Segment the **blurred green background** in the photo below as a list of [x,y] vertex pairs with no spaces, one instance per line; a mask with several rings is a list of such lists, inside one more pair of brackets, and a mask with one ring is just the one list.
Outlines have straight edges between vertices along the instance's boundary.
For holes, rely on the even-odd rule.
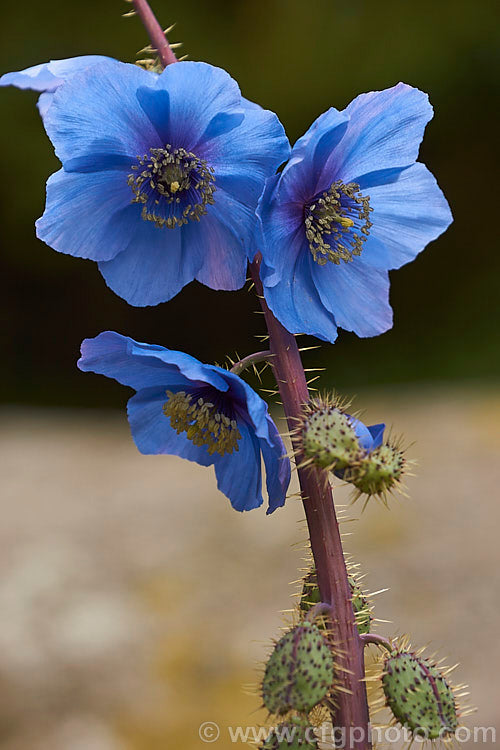
[[[334,348],[326,346],[308,359],[311,364],[330,364],[336,385],[349,390],[372,384],[493,378],[499,373],[498,320],[498,283],[500,263],[492,165],[498,152],[497,87],[499,74],[498,3],[491,1],[435,0],[340,3],[335,0],[252,0],[177,3],[158,0],[152,4],[164,25],[178,22],[170,41],[183,41],[189,58],[209,61],[232,72],[246,96],[277,112],[292,142],[329,106],[344,107],[357,93],[387,87],[401,80],[429,92],[436,114],[427,130],[420,157],[436,175],[456,216],[452,228],[411,265],[392,273],[392,302],[395,312],[395,329],[378,339],[362,340],[343,332]],[[1,346],[4,364],[0,372],[2,399],[7,402],[92,405],[123,403],[123,391],[112,383],[102,382],[96,394],[96,379],[81,376],[75,368],[80,339],[110,328],[143,340],[185,350],[207,361],[223,361],[226,353],[250,353],[263,326],[254,297],[245,291],[220,294],[193,283],[168,304],[146,309],[131,308],[107,289],[94,263],[57,254],[35,238],[33,222],[43,212],[45,179],[59,167],[35,109],[36,94],[7,89],[0,91],[2,160],[1,201],[2,249],[0,263],[3,292],[0,302]],[[98,52],[130,61],[147,40],[138,18],[120,19],[120,14],[130,8],[123,2],[38,2],[27,0],[23,4],[9,3],[2,10],[1,72],[13,70],[51,59]]]

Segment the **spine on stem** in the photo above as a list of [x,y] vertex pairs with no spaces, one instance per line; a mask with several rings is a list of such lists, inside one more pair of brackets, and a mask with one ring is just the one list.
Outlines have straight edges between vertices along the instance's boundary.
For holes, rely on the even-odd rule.
[[[331,632],[332,646],[336,654],[336,665],[339,688],[335,697],[336,708],[332,717],[335,725],[346,732],[346,742],[349,743],[350,729],[356,727],[357,732],[352,735],[362,739],[350,741],[350,747],[365,750],[370,747],[368,730],[369,718],[364,675],[363,643],[359,636],[351,602],[351,595],[338,524],[328,472],[310,465],[301,468],[302,456],[299,447],[296,443],[293,447],[298,470],[299,482],[307,521],[312,551],[316,567],[321,600],[331,606]],[[271,360],[290,432],[294,432],[309,396],[306,378],[295,336],[287,331],[275,318],[265,301],[260,278],[260,259],[258,255],[251,267],[252,278],[263,310],[269,335],[270,350],[273,356]]]

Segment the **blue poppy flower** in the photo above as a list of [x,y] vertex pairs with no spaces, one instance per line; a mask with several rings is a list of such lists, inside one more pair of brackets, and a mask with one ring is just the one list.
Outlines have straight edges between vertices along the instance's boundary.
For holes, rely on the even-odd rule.
[[233,507],[240,511],[254,509],[262,504],[262,486],[261,455],[264,460],[270,513],[284,504],[290,477],[290,466],[282,440],[263,400],[238,376],[217,366],[203,364],[188,354],[138,342],[114,332],[109,331],[83,341],[78,368],[105,375],[135,389],[137,393],[128,401],[128,416],[133,438],[138,449],[145,454],[174,454],[205,466],[214,465],[219,488],[230,500]]
[[332,108],[319,117],[293,148],[290,160],[281,174],[269,179],[258,207],[262,225],[261,251],[263,256],[262,275],[266,300],[275,315],[290,332],[311,334],[334,343],[339,327],[363,337],[378,335],[392,327],[392,310],[389,304],[389,269],[396,269],[410,261],[450,225],[452,218],[448,204],[431,173],[416,160],[426,124],[432,117],[432,109],[425,94],[402,83],[392,88],[359,96],[342,112]]
[[171,65],[159,75],[129,64],[108,60],[77,74],[57,89],[43,122],[63,167],[48,180],[45,214],[37,222],[37,236],[59,252],[96,261],[108,285],[129,303],[138,306],[153,305],[170,299],[194,278],[213,289],[235,290],[245,285],[247,260],[254,234],[255,209],[266,179],[288,157],[289,145],[277,115],[243,100],[237,84],[225,71],[204,63],[187,62]]
[[113,59],[106,56],[96,55],[85,55],[66,59],[54,60],[33,66],[23,70],[7,73],[0,77],[0,86],[14,86],[21,89],[33,90],[41,93],[37,104],[41,117],[44,117],[49,107],[56,89],[75,74],[84,70],[98,63]]

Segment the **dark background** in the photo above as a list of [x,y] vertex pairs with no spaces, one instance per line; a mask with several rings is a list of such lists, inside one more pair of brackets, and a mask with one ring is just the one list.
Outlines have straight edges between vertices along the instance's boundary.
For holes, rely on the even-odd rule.
[[[500,266],[494,160],[498,153],[499,19],[497,2],[452,0],[362,2],[276,0],[185,2],[157,1],[152,4],[164,26],[178,22],[170,41],[183,41],[188,56],[224,67],[238,80],[244,95],[277,112],[293,143],[319,114],[332,105],[342,109],[357,93],[388,87],[401,80],[429,92],[436,116],[427,129],[420,157],[436,176],[452,207],[456,222],[412,264],[392,274],[391,302],[395,310],[394,329],[378,339],[364,340],[342,332],[336,345],[308,355],[308,365],[327,365],[334,384],[349,391],[367,385],[425,381],[486,380],[499,376],[498,306]],[[247,354],[258,345],[253,337],[264,329],[254,296],[245,290],[235,293],[214,292],[194,282],[172,301],[155,308],[132,308],[107,289],[94,263],[58,254],[35,238],[33,222],[43,212],[45,179],[59,167],[35,108],[36,94],[9,89],[0,90],[1,193],[0,324],[3,365],[0,369],[1,398],[5,402],[53,404],[116,405],[123,403],[123,390],[110,382],[77,372],[75,364],[81,339],[111,328],[140,340],[185,350],[205,361],[223,361],[226,354]],[[26,0],[22,4],[8,3],[2,9],[0,72],[19,69],[47,60],[94,53],[129,61],[148,42],[138,18],[120,19],[130,6],[121,1],[49,2]]]

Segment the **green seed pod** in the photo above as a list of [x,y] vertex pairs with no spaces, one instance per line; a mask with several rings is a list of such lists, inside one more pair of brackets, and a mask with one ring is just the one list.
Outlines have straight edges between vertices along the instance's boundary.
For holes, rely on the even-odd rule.
[[[352,604],[359,634],[370,632],[372,618],[368,599],[353,576],[348,575],[348,580],[351,592]],[[313,568],[304,579],[303,588],[300,601],[300,609],[305,612],[309,611],[313,605],[321,601],[315,568]]]
[[362,452],[356,433],[349,416],[336,406],[325,401],[317,400],[311,404],[308,411],[305,415],[301,430],[302,447],[305,456],[313,461],[318,466],[332,470],[340,470],[357,463],[361,460]]
[[282,715],[291,710],[307,713],[325,698],[333,682],[333,659],[329,648],[323,635],[315,625],[307,621],[288,631],[277,643],[267,663],[262,686],[262,691],[264,704],[271,713]]
[[453,692],[443,675],[435,665],[411,652],[402,651],[387,657],[382,683],[387,703],[395,718],[415,734],[419,734],[431,739],[443,738],[454,732],[458,724],[457,711]]
[[306,721],[298,717],[292,717],[290,721],[282,723],[272,730],[261,747],[261,750],[318,750],[318,743],[314,733],[314,728]]
[[349,474],[345,478],[350,482],[362,493],[369,495],[382,495],[394,488],[400,480],[405,468],[405,459],[403,450],[391,444],[383,444],[371,453],[365,456],[357,466],[349,470]]

